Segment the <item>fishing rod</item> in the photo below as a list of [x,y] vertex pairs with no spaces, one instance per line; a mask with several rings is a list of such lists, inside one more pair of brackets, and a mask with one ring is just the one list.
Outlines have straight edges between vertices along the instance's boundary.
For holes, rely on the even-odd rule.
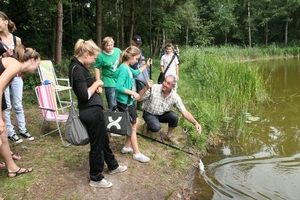
[[192,155],[194,155],[194,154],[188,151],[186,151],[177,147],[163,142],[155,139],[151,137],[138,133],[137,134],[145,138],[150,139],[161,144],[163,144],[169,147],[173,148],[177,150],[179,150],[185,153]]
[[[150,57],[152,60],[152,30],[151,32],[152,24],[152,0],[150,0],[150,9],[149,24],[149,32],[150,30],[149,35],[149,39],[150,53]],[[149,68],[150,72],[149,77],[151,81],[152,78],[152,65],[151,63]]]

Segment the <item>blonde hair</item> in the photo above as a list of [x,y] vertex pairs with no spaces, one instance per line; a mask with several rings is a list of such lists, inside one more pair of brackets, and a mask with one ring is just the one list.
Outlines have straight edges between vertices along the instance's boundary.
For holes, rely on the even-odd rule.
[[141,54],[140,50],[138,50],[140,49],[134,46],[129,46],[129,47],[122,51],[120,55],[119,62],[119,64],[124,63],[122,62],[127,61],[131,58],[137,55]]
[[13,33],[16,29],[17,31],[17,29],[14,22],[9,19],[9,18],[4,12],[0,11],[0,18],[2,18],[4,20],[8,20],[8,29],[10,33]]
[[79,57],[83,55],[83,54],[87,52],[91,54],[92,55],[96,55],[100,53],[101,51],[101,49],[95,44],[93,40],[90,40],[92,39],[86,41],[82,39],[78,39],[75,45],[74,49],[74,53],[75,57]]
[[40,58],[40,54],[34,49],[29,47],[27,48],[22,44],[21,44],[17,45],[17,46],[14,51],[15,51],[15,58],[20,62],[25,62],[29,60],[29,59],[33,59],[35,60],[39,58]]
[[105,45],[110,42],[114,44],[114,41],[112,37],[108,36],[109,37],[105,37],[102,41],[102,47],[103,49]]

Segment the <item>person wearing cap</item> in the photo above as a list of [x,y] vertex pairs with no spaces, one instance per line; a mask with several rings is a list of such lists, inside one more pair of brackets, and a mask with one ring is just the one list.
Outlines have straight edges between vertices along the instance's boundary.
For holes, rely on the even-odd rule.
[[[133,90],[137,92],[138,92],[146,85],[149,80],[149,68],[146,69],[148,70],[145,70],[137,76],[135,77],[135,81],[133,86]],[[141,55],[137,63],[131,66],[134,69],[138,69],[146,65],[145,58],[143,54],[143,52],[140,47],[142,43],[142,40],[140,36],[136,35],[132,37],[132,45],[140,49]],[[137,102],[137,109],[142,110],[142,106],[143,102]]]

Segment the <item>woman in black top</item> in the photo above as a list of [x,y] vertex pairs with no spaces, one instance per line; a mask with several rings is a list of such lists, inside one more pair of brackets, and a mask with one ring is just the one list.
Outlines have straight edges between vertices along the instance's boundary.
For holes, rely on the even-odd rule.
[[15,58],[9,57],[4,58],[0,58],[0,101],[1,107],[0,114],[1,112],[0,121],[0,144],[3,143],[0,147],[0,156],[6,164],[8,172],[8,177],[12,178],[25,173],[31,172],[34,170],[31,168],[24,168],[17,166],[13,160],[11,155],[10,146],[8,140],[8,135],[6,125],[4,119],[4,110],[7,108],[3,93],[6,87],[10,84],[11,80],[15,77],[17,73],[22,72],[22,73],[27,72],[33,73],[37,68],[39,64],[40,60],[40,54],[31,48],[26,48],[22,45],[18,45],[15,49]]
[[102,173],[104,166],[104,160],[108,167],[108,173],[112,174],[125,171],[128,167],[119,165],[109,146],[109,140],[104,119],[103,108],[103,102],[99,93],[102,93],[102,88],[103,84],[102,80],[95,81],[88,69],[95,61],[101,49],[91,40],[85,41],[80,39],[75,43],[74,53],[75,57],[71,61],[69,68],[69,78],[74,92],[78,100],[78,107],[81,121],[86,126],[90,141],[89,166],[90,164],[90,180],[89,185],[93,187],[98,187],[107,188],[112,186],[112,183],[104,179]]

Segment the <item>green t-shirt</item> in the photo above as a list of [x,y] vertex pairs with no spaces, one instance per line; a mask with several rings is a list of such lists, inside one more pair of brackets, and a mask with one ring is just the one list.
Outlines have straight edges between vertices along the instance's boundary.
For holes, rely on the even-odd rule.
[[121,51],[119,48],[114,47],[113,52],[113,53],[109,55],[107,54],[103,51],[99,54],[94,65],[95,68],[97,68],[102,71],[102,80],[104,83],[104,87],[115,87],[116,85],[117,73],[117,69],[119,62],[119,58]]
[[[117,102],[124,103],[122,104],[127,104],[128,99],[128,95],[124,93],[126,89],[129,90],[131,90],[133,85],[134,77],[140,74],[140,70],[138,69],[135,70],[123,63],[119,66],[117,73],[118,73],[116,87],[116,98]],[[133,103],[133,100],[131,97],[130,105],[134,104]]]

